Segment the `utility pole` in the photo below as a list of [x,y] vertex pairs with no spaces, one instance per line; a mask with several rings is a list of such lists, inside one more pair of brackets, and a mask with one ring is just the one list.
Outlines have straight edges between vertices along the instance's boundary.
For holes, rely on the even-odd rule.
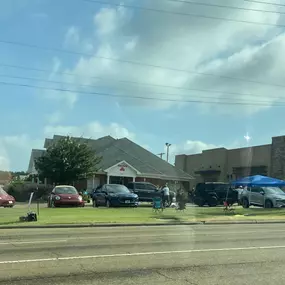
[[160,153],[156,155],[160,156],[161,160],[163,157],[163,155],[166,153]]
[[169,149],[171,145],[170,143],[167,143],[165,144],[167,148],[167,158],[166,160],[168,163],[169,159]]

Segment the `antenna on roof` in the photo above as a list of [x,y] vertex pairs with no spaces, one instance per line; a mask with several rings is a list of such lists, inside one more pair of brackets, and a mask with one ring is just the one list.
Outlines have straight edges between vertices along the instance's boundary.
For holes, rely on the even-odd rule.
[[163,155],[166,153],[160,153],[156,155],[160,156],[161,159],[163,159]]

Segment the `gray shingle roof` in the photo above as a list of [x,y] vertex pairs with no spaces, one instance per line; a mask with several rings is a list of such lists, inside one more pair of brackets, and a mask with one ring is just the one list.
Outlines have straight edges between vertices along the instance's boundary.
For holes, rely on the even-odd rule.
[[40,157],[45,153],[45,150],[37,149],[32,149],[32,150],[29,163],[28,169],[28,173],[31,173],[33,169],[33,165],[35,160]]
[[[102,157],[100,168],[104,170],[124,160],[138,170],[142,175],[160,178],[162,179],[177,180],[189,180],[194,178],[190,175],[165,161],[159,157],[128,139],[127,138],[119,139],[115,139],[109,135],[96,140],[79,137],[74,137],[83,143],[86,143],[96,150],[97,154]],[[33,150],[32,153],[30,163],[36,158],[43,154],[44,150]],[[65,136],[54,135],[53,139],[46,139],[45,146]]]
[[170,178],[180,180],[187,180],[194,179],[190,175],[163,160],[149,151],[145,149],[133,142],[126,138],[116,140],[116,142],[106,148],[100,154],[103,158],[101,163],[102,169],[106,169],[119,162],[124,160],[130,164],[139,171],[143,174],[147,174],[156,175],[161,178]]
[[[91,147],[96,150],[97,153],[103,151],[103,149],[104,149],[113,143],[117,140],[110,136],[106,136],[101,138],[95,140],[95,139],[79,137],[72,137],[82,143],[86,143]],[[52,142],[57,141],[60,139],[64,138],[65,136],[58,135],[54,135],[53,139],[46,139],[45,142],[45,148],[47,148]]]

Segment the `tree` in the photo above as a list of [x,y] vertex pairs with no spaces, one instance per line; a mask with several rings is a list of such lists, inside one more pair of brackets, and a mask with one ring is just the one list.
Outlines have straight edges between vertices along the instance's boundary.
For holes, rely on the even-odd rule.
[[98,170],[97,167],[101,160],[101,157],[96,156],[96,151],[89,146],[85,143],[82,143],[77,139],[68,136],[58,140],[49,147],[48,146],[47,150],[44,155],[35,160],[35,167],[38,172],[40,179],[42,180],[46,178],[57,184],[70,184],[74,181],[78,180],[83,177]]

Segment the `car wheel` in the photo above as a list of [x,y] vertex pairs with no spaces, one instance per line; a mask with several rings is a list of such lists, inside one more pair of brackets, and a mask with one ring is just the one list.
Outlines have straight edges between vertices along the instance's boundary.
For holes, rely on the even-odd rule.
[[50,208],[55,208],[56,207],[54,201],[52,199],[50,202]]
[[272,208],[273,207],[273,203],[269,200],[266,200],[265,203],[265,208]]
[[216,197],[211,197],[210,201],[208,203],[209,207],[216,207],[218,203],[218,201]]
[[92,205],[95,209],[96,206],[98,208],[100,206],[96,203],[98,202],[94,199]]
[[199,200],[198,199],[197,204],[199,207],[203,207],[205,203],[203,200]]
[[249,206],[249,202],[247,198],[245,198],[242,200],[242,204],[243,208],[249,208],[250,204]]
[[111,204],[109,200],[107,200],[106,203],[106,207],[109,208],[111,207]]

